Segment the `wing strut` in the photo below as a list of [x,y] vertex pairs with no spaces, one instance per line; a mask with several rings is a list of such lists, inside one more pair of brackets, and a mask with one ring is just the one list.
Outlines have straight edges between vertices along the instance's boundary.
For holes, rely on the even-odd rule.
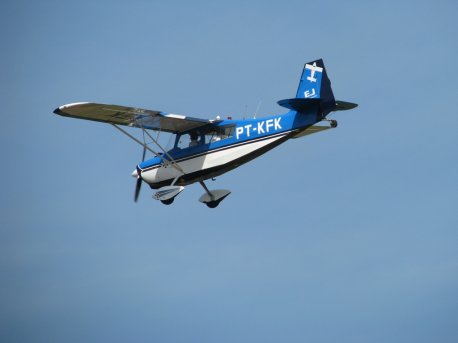
[[139,140],[115,124],[112,124],[114,127],[130,138],[134,141],[141,145],[143,147],[151,152],[156,156],[161,158],[164,162],[164,163],[168,163],[170,162],[173,167],[183,174],[186,174],[183,170],[176,162],[160,144],[142,127],[143,132],[145,132],[148,136],[164,153],[171,160],[169,161],[165,159],[164,159],[163,155],[160,154],[151,149],[151,148],[144,143]]
[[146,143],[144,143],[139,140],[115,124],[110,124],[120,131],[133,140],[142,146],[143,148],[148,150],[154,154],[155,156],[160,157],[160,154],[159,154],[146,145]]
[[152,137],[149,132],[142,128],[142,129],[148,136],[164,153],[170,160],[165,162],[171,162],[172,166],[182,173],[185,174],[185,173],[181,167],[178,164],[163,147],[159,144],[157,140]]

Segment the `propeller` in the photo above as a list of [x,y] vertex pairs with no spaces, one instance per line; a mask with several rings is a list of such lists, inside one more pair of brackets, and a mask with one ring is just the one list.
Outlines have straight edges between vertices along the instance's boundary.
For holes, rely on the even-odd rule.
[[138,175],[137,178],[135,190],[134,201],[137,203],[140,192],[142,183],[142,179],[140,175]]
[[[135,190],[134,201],[137,203],[140,192],[142,184],[141,171],[137,166],[137,177]],[[145,159],[146,153],[146,145],[144,145],[143,149],[142,158],[142,163]],[[143,136],[144,144],[145,144],[145,139],[144,134],[143,132]]]

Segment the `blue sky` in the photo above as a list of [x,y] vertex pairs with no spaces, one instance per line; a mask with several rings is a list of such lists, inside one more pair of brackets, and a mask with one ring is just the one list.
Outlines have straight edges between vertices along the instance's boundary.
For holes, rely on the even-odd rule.
[[[0,129],[0,150],[3,157],[0,228],[0,340],[7,342],[305,342],[456,342],[458,338],[458,223],[457,94],[457,7],[456,1],[283,1],[279,2],[247,1],[81,1],[3,1],[0,6],[1,67],[0,80],[3,120]],[[129,175],[141,158],[141,149],[109,126],[56,116],[51,112],[60,105],[81,100],[141,107],[209,118],[219,115],[250,116],[262,100],[259,116],[283,112],[275,101],[294,96],[303,63],[323,57],[337,99],[360,103],[356,110],[334,114],[338,129],[288,142],[258,159],[218,178],[211,187],[232,189],[232,194],[214,211],[196,201],[203,192],[197,185],[189,186],[170,207],[151,200],[152,192],[144,187],[138,203],[133,202],[135,180]]]

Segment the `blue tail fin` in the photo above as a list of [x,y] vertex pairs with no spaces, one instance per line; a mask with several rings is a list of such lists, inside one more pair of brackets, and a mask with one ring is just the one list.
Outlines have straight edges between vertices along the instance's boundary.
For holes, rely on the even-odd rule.
[[282,100],[278,103],[282,106],[301,112],[312,107],[316,108],[317,104],[319,104],[319,110],[323,116],[325,116],[336,108],[336,102],[331,87],[331,83],[327,75],[325,67],[322,59],[319,59],[305,64],[298,87],[295,99]]
[[325,115],[327,114],[335,108],[335,99],[331,87],[331,83],[329,79],[322,59],[319,59],[305,64],[298,87],[296,98],[301,98],[312,99],[316,98],[320,99],[320,106]]

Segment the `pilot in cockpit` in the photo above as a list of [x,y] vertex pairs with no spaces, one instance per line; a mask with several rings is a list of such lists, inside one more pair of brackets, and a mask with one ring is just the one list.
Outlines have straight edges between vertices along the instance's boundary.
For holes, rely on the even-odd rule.
[[189,147],[193,147],[197,145],[198,145],[197,137],[198,139],[197,133],[193,132],[191,133],[190,134],[190,140]]

